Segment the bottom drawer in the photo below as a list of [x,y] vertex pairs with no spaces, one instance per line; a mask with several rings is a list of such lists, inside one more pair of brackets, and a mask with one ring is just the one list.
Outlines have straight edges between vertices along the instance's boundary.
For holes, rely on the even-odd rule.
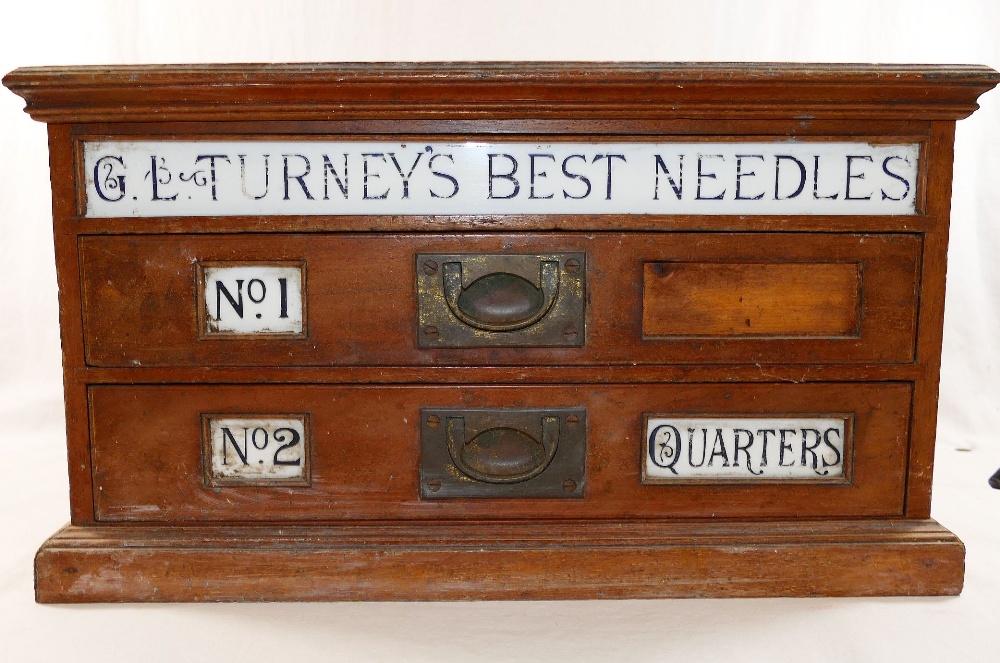
[[[900,383],[585,385],[493,387],[477,386],[162,385],[90,387],[91,445],[97,521],[301,521],[456,519],[800,518],[903,515],[911,385]],[[519,492],[517,485],[540,481],[549,488]]]

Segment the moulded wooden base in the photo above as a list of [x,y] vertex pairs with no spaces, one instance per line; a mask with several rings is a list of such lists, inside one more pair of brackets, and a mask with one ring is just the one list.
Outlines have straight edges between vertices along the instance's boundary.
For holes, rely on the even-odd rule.
[[311,527],[223,527],[67,526],[45,543],[36,555],[36,600],[43,603],[74,602],[572,599],[615,598],[924,595],[960,594],[964,572],[964,547],[959,539],[931,519],[734,523],[620,523],[418,524]]

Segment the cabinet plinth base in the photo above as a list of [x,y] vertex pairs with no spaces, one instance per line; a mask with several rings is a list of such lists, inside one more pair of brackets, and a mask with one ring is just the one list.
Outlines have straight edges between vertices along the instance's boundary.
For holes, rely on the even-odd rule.
[[43,603],[108,602],[570,599],[609,598],[954,595],[962,590],[965,548],[959,539],[934,521],[901,519],[775,522],[596,523],[576,524],[535,522],[309,526],[66,526],[46,542],[36,556],[36,600]]

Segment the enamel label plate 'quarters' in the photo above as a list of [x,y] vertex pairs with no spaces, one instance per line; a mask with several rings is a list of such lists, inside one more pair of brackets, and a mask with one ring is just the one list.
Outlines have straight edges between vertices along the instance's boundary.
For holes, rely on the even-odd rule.
[[929,516],[954,126],[1000,78],[984,67],[592,64],[290,65],[18,69],[3,80],[48,128],[65,372],[71,523],[45,543],[35,559],[38,601],[449,600],[744,596],[956,594],[963,583],[964,546]]

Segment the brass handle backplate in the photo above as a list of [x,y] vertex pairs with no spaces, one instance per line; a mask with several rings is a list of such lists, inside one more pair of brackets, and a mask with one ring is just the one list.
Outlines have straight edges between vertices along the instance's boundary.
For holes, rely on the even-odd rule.
[[422,254],[417,256],[416,267],[418,302],[417,343],[424,348],[580,346],[584,344],[585,330],[584,306],[586,262],[584,253],[512,255],[466,254]]

